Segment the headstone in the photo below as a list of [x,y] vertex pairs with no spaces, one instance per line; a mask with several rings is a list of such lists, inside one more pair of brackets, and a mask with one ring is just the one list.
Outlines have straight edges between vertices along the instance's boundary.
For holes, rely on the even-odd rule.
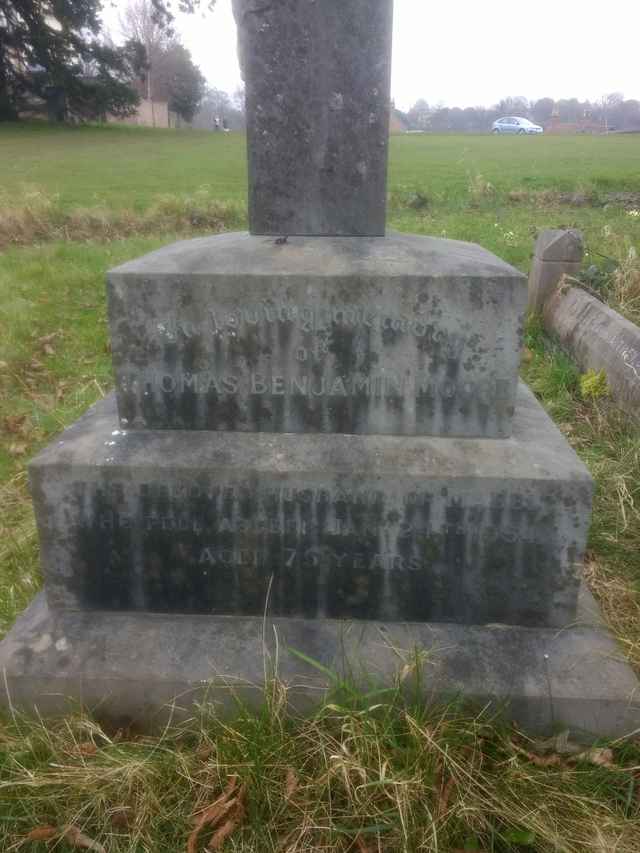
[[526,297],[522,274],[479,247],[460,242],[396,234],[383,239],[292,238],[284,245],[246,234],[230,234],[175,244],[111,271],[108,282],[114,366],[122,428],[234,430],[244,431],[507,437],[511,434]]
[[261,235],[379,236],[385,233],[386,174],[389,127],[392,14],[393,0],[232,0],[238,28],[240,57],[245,80],[249,177],[249,213],[251,233]]
[[541,232],[536,241],[534,255],[528,283],[528,311],[541,313],[547,300],[553,293],[556,287],[564,275],[575,275],[580,271],[584,253],[583,235],[578,230],[546,229]]
[[[36,602],[0,647],[4,682],[22,707],[38,704],[37,682],[75,700],[86,696],[116,710],[131,707],[131,684],[139,677],[148,685],[151,663],[138,657],[164,648],[170,659],[156,666],[142,714],[146,720],[187,677],[202,687],[202,672],[253,680],[257,664],[253,637],[271,635],[269,620],[304,653],[332,654],[340,644],[341,620],[379,620],[350,635],[378,637],[397,653],[411,634],[401,623],[418,621],[422,640],[435,620],[456,625],[433,635],[469,644],[464,656],[451,652],[438,682],[456,686],[455,693],[479,696],[468,661],[492,656],[485,682],[502,702],[504,689],[518,682],[526,720],[549,706],[549,631],[562,636],[562,648],[602,649],[602,645],[558,630],[576,618],[580,568],[586,540],[592,484],[588,473],[528,390],[516,386],[526,289],[525,277],[476,246],[407,235],[382,238],[384,213],[391,22],[391,0],[235,0],[248,92],[251,234],[224,235],[178,244],[112,271],[108,279],[116,390],[37,457],[30,471],[48,603]],[[616,670],[609,682],[615,701],[598,730],[619,728],[630,674]],[[572,672],[571,695],[595,694],[593,671],[584,667]],[[513,650],[493,654],[516,637],[532,667],[518,673]],[[365,668],[376,668],[376,641],[362,646]],[[281,667],[297,679],[301,668],[283,648]],[[223,699],[228,685],[213,681],[213,699]],[[585,719],[566,703],[572,721]]]

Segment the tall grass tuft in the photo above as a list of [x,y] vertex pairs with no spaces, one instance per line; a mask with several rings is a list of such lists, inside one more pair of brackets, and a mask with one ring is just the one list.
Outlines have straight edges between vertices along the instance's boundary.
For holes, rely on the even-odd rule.
[[634,323],[640,326],[640,259],[638,252],[634,246],[630,246],[612,276],[613,292],[615,302],[623,314]]
[[623,645],[631,663],[640,673],[640,432],[638,425],[618,410],[607,394],[583,395],[584,380],[572,362],[545,337],[540,321],[534,318],[529,324],[526,343],[532,356],[522,369],[524,379],[539,397],[570,443],[588,467],[596,483],[586,574],[587,581],[602,606],[605,619]]
[[[234,719],[219,719],[213,706],[202,707],[199,716],[165,730],[160,737],[140,737],[128,731],[107,731],[90,718],[79,714],[53,724],[18,718],[0,723],[0,827],[8,849],[18,849],[29,836],[61,841],[81,835],[108,853],[217,850],[270,853],[431,851],[435,853],[583,853],[637,853],[640,818],[634,775],[640,752],[635,744],[571,754],[566,739],[537,743],[485,713],[476,716],[454,708],[415,708],[402,703],[399,692],[383,703],[346,707],[329,700],[313,717],[286,716],[283,703],[268,698],[260,712],[240,710]],[[284,685],[272,685],[269,696],[284,696]]]
[[469,202],[472,207],[477,207],[484,203],[495,200],[496,192],[495,186],[491,182],[486,179],[479,173],[469,175],[468,182]]
[[109,241],[133,236],[170,233],[217,232],[243,229],[246,225],[246,211],[240,204],[220,201],[213,197],[208,187],[204,187],[189,195],[161,195],[142,212],[111,208],[99,205],[66,209],[56,195],[48,195],[36,189],[28,189],[17,199],[0,194],[0,250],[12,245],[26,245],[62,240],[94,240]]

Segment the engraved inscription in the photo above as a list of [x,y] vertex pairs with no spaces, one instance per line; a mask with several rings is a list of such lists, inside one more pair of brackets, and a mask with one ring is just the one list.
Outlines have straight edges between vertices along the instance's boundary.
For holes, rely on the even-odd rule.
[[[489,496],[444,488],[408,489],[399,484],[382,489],[374,485],[317,486],[312,483],[298,488],[256,481],[221,483],[199,476],[193,481],[131,483],[117,480],[97,485],[78,481],[58,511],[75,543],[75,567],[71,584],[81,606],[121,609],[261,615],[268,595],[272,614],[314,617],[474,621],[512,621],[517,618],[523,624],[543,624],[549,608],[558,597],[574,595],[576,585],[569,546],[557,539],[555,517],[560,508],[558,495],[496,492]],[[494,594],[497,590],[509,589],[508,596]]]
[[510,434],[518,367],[516,323],[502,323],[494,306],[480,300],[485,315],[481,324],[472,323],[467,313],[445,289],[414,283],[383,294],[359,286],[359,301],[345,301],[329,290],[314,296],[312,287],[304,288],[304,297],[268,298],[258,301],[214,297],[185,308],[183,302],[169,306],[165,294],[161,307],[148,298],[140,307],[135,325],[127,312],[114,325],[114,352],[119,413],[125,427],[248,431],[450,435],[500,437]]
[[205,320],[198,323],[182,319],[170,318],[147,323],[147,334],[174,342],[182,338],[186,339],[207,335],[218,337],[235,337],[263,324],[272,325],[280,323],[289,324],[303,333],[328,332],[334,327],[353,329],[360,328],[411,335],[419,338],[441,334],[443,330],[435,331],[432,322],[442,314],[437,308],[438,300],[434,300],[434,306],[430,315],[428,299],[419,304],[414,317],[356,304],[324,305],[299,305],[295,303],[265,301],[231,309],[209,309]]

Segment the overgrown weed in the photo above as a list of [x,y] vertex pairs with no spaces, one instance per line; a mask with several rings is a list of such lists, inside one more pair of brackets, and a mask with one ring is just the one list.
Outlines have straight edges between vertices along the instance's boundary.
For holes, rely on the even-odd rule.
[[[225,819],[214,820],[212,806],[242,789],[242,809],[222,846],[207,848],[281,853],[395,851],[467,851],[471,853],[513,853],[559,851],[563,853],[636,853],[640,827],[640,810],[635,788],[639,745],[621,742],[609,750],[588,750],[534,741],[485,712],[478,715],[452,708],[417,708],[403,703],[398,692],[384,702],[354,710],[329,701],[312,717],[292,717],[281,703],[266,702],[261,712],[241,712],[231,719],[221,719],[213,706],[202,706],[200,716],[166,729],[160,737],[138,737],[129,732],[109,732],[83,714],[45,724],[20,717],[0,723],[0,817],[8,849],[14,849],[39,826],[60,837],[70,827],[112,853],[137,850],[161,851],[202,850]],[[193,817],[208,812],[212,820],[199,820],[195,832]],[[270,692],[282,695],[282,685]]]
[[0,194],[0,250],[9,246],[67,240],[83,241],[90,240],[110,241],[138,235],[205,231],[214,233],[229,230],[239,230],[246,225],[246,212],[240,204],[218,201],[207,186],[185,196],[168,194],[157,197],[146,210],[140,212],[124,209],[113,209],[99,204],[89,207],[76,207],[69,210],[63,207],[58,196],[48,195],[37,189],[26,189],[18,200]]
[[0,565],[2,569],[2,595],[0,599],[0,635],[4,635],[15,619],[15,615],[27,606],[41,586],[41,579],[38,558],[38,545],[33,510],[26,486],[26,473],[22,471],[5,483],[0,483]]
[[494,202],[496,195],[496,189],[493,183],[484,178],[482,174],[477,173],[468,175],[468,184],[469,202],[472,207],[477,207],[487,202]]
[[522,366],[523,378],[539,397],[570,443],[589,468],[596,485],[587,559],[586,579],[602,606],[605,619],[625,647],[631,663],[640,673],[640,532],[640,431],[637,424],[621,412],[607,395],[583,395],[580,374],[572,362],[545,336],[539,319],[533,318],[528,325],[527,344],[532,357]]
[[[604,226],[603,235],[606,240],[607,254],[596,253],[592,263],[580,271],[576,276],[568,277],[568,283],[579,285],[617,311],[636,325],[640,325],[640,258],[638,249],[627,234],[616,234],[609,226]],[[637,245],[640,246],[640,230]]]
[[633,322],[640,326],[640,259],[636,247],[630,245],[613,274],[612,281],[614,298],[622,313]]

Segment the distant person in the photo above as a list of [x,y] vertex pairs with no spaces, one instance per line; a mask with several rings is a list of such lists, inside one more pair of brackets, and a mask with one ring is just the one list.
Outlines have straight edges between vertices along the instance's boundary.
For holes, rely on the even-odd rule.
[[218,116],[214,117],[213,127],[214,131],[219,131],[220,129],[220,120]]
[[223,131],[226,133],[230,132],[230,128],[228,126],[226,118],[223,118],[222,123]]

